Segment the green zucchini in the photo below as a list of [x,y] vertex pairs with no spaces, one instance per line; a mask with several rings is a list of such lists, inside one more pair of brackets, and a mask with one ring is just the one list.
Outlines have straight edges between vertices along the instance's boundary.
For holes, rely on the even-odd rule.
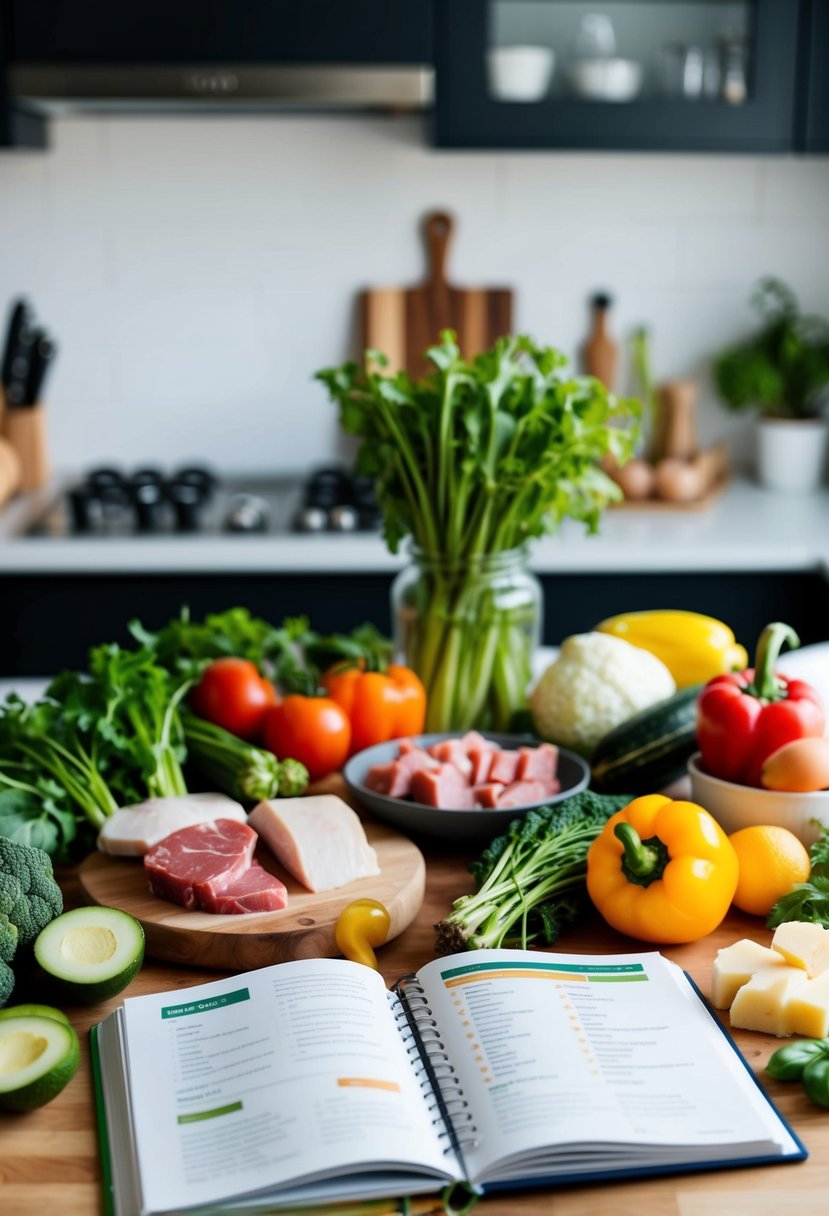
[[657,792],[685,773],[688,759],[696,749],[696,717],[697,701],[702,685],[695,685],[681,690],[670,697],[639,712],[611,731],[600,740],[592,756],[592,784],[596,789],[606,793],[629,792],[636,795]]

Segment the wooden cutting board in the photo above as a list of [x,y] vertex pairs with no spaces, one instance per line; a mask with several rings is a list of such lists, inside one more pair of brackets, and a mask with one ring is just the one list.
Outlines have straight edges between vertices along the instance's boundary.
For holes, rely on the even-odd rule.
[[122,909],[137,918],[145,930],[147,955],[178,964],[234,970],[245,970],[302,958],[338,956],[333,930],[341,910],[358,898],[376,898],[388,908],[391,918],[390,941],[412,922],[424,900],[425,864],[421,852],[410,840],[386,826],[367,821],[363,824],[369,841],[376,850],[381,873],[324,893],[312,894],[279,868],[270,852],[260,845],[255,859],[284,882],[288,890],[288,908],[278,912],[235,915],[216,915],[188,910],[149,894],[142,859],[108,857],[100,853],[90,855],[81,865],[77,874],[85,895],[93,903]]
[[508,288],[460,288],[449,283],[446,274],[448,252],[455,228],[453,217],[444,211],[426,215],[424,226],[427,255],[427,278],[420,286],[375,288],[364,291],[360,297],[360,355],[367,349],[381,350],[389,358],[389,371],[405,370],[414,377],[432,369],[423,359],[423,351],[438,341],[441,329],[450,328],[457,334],[462,355],[469,360],[491,346],[497,338],[511,332],[513,315],[513,291]]

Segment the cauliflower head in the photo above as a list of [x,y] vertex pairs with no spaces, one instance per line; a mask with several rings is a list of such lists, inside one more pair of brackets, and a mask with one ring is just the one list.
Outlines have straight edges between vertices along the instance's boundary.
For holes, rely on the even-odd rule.
[[537,732],[542,738],[574,750],[589,758],[601,738],[635,713],[672,695],[676,690],[675,682],[666,665],[654,655],[618,637],[597,632],[569,636],[563,643],[558,657],[544,672],[530,695],[530,704]]

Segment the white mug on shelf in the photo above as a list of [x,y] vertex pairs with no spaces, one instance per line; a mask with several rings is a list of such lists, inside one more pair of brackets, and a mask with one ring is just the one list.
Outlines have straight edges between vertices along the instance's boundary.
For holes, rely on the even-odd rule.
[[487,57],[487,63],[490,93],[500,101],[534,102],[542,99],[549,89],[555,65],[555,54],[552,48],[540,45],[514,45],[490,48]]

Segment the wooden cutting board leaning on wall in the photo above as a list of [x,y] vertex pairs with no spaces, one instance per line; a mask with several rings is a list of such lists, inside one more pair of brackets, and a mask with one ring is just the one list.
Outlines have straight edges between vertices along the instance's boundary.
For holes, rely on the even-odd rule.
[[427,254],[427,278],[420,286],[371,288],[361,292],[359,325],[361,346],[360,355],[367,349],[381,350],[388,358],[390,371],[405,370],[412,376],[423,375],[431,367],[423,360],[423,352],[438,341],[441,329],[448,328],[456,332],[462,354],[468,360],[490,347],[497,338],[512,332],[513,292],[508,288],[462,288],[449,284],[446,275],[448,251],[455,227],[454,217],[442,211],[426,215],[424,226]]

